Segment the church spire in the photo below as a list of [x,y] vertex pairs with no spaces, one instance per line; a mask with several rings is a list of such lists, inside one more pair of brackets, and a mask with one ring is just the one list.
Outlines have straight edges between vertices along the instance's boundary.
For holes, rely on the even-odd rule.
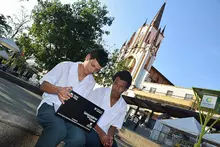
[[151,25],[155,27],[157,30],[159,27],[160,23],[163,13],[166,3],[167,2],[165,2],[160,9],[156,15],[151,23]]
[[126,45],[127,41],[127,40],[123,43],[122,47]]
[[146,20],[142,26],[145,26],[147,23],[148,18],[147,20],[146,18]]
[[163,36],[166,28],[166,25],[165,25],[162,31],[162,34]]
[[158,30],[154,40],[153,43],[156,47],[156,44],[158,40],[159,35],[161,30],[161,28],[158,29],[160,30]]

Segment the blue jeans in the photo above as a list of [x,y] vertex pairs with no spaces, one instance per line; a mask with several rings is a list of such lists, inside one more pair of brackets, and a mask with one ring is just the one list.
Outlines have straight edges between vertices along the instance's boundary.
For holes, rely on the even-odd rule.
[[[92,131],[88,133],[87,132],[85,133],[86,139],[86,147],[103,147],[103,146],[98,135],[95,130],[92,129]],[[116,142],[113,138],[113,143],[112,147],[118,147]]]
[[85,143],[86,143],[85,139],[85,135],[84,130],[66,121],[60,117],[55,115],[54,107],[45,103],[39,108],[37,117],[39,121],[41,126],[43,127],[43,131],[36,144],[35,147],[55,147],[62,141],[66,142],[65,143],[65,147],[84,147]]

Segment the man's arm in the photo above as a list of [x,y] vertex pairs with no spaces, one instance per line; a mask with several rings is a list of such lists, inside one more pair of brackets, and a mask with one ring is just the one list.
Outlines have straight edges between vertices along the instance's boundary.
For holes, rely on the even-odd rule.
[[95,130],[98,134],[98,135],[103,136],[107,134],[96,124],[94,128]]
[[56,86],[46,81],[42,81],[44,82],[40,85],[40,90],[47,93],[54,94],[58,94],[60,89],[62,88],[57,86]]
[[53,94],[57,94],[59,99],[60,99],[60,100],[64,105],[64,101],[67,100],[73,96],[70,93],[70,92],[72,89],[72,87],[62,87],[56,86],[46,81],[42,81],[44,82],[40,85],[40,90],[47,93]]
[[115,136],[116,131],[116,127],[112,126],[111,125],[108,131],[109,141],[109,146],[112,146],[113,144],[114,134]]
[[111,137],[113,137],[115,135],[116,131],[116,127],[112,126],[111,125],[108,131],[108,135]]

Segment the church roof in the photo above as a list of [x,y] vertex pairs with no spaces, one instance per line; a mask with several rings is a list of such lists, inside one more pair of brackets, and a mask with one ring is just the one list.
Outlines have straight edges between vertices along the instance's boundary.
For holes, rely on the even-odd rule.
[[163,13],[166,3],[164,3],[156,15],[151,23],[151,25],[155,27],[157,30],[159,28]]

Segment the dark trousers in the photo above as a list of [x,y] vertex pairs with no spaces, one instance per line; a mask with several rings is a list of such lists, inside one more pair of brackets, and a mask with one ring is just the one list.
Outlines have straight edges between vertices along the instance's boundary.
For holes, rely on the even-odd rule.
[[85,143],[86,143],[85,139],[85,135],[84,130],[66,121],[58,116],[55,115],[54,107],[49,105],[45,103],[39,108],[37,117],[43,129],[42,133],[37,142],[35,146],[36,147],[55,147],[62,141],[66,142],[65,143],[65,147],[84,147]]
[[[98,135],[96,131],[92,129],[92,131],[88,133],[85,133],[86,139],[86,147],[103,147],[103,146]],[[117,141],[113,140],[113,144],[112,147],[118,147],[116,142]]]

